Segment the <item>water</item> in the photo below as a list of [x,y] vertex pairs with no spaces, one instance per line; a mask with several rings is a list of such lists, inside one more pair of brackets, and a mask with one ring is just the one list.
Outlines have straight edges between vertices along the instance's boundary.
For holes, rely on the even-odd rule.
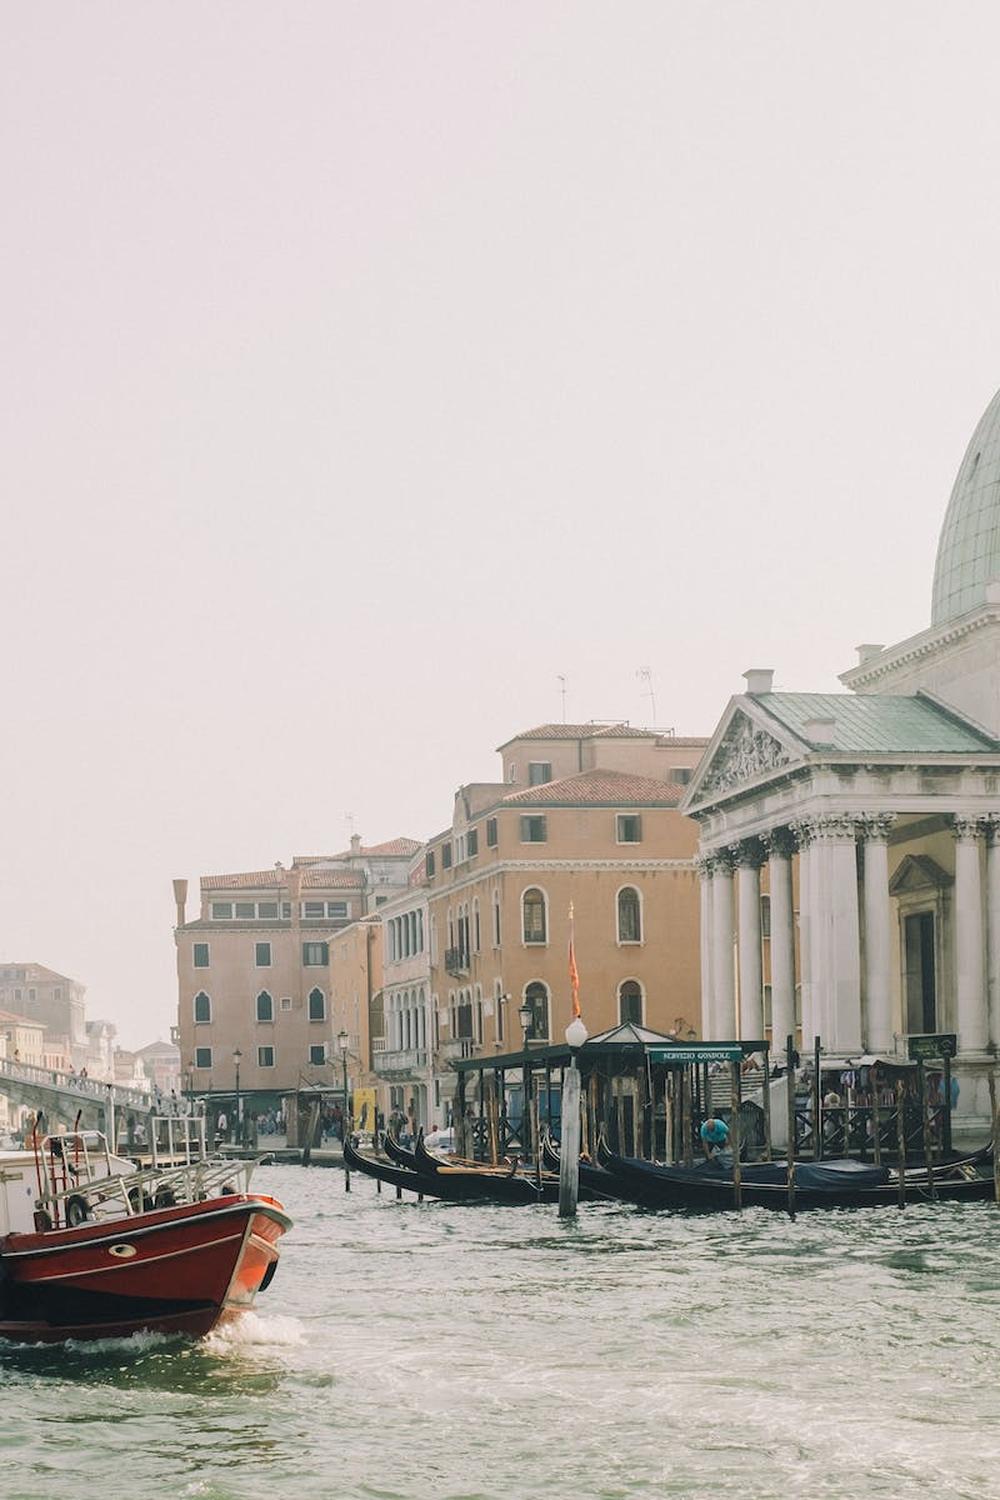
[[347,1197],[339,1171],[272,1168],[259,1170],[257,1184],[283,1198],[296,1218],[276,1279],[253,1315],[201,1344],[153,1337],[50,1349],[0,1346],[0,1492],[6,1500],[63,1500],[73,1494],[249,1500],[344,1496],[356,1500],[575,1500],[579,1497],[892,1497],[1000,1497],[998,1211],[990,1205],[948,1205],[802,1215],[795,1224],[763,1210],[711,1217],[642,1213],[625,1206],[583,1206],[576,1223],[560,1224],[552,1207],[496,1208],[397,1201],[356,1178]]

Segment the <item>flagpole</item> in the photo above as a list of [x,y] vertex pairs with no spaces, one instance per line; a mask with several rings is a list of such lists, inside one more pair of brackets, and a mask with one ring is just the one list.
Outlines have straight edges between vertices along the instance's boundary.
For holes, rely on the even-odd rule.
[[559,1217],[575,1217],[577,1210],[579,1187],[581,1121],[581,1079],[577,1061],[577,1051],[586,1042],[588,1032],[582,1018],[579,996],[579,979],[575,957],[574,930],[574,913],[572,902],[569,908],[569,973],[572,1003],[572,1017],[565,1034],[570,1053],[569,1067],[563,1070],[561,1103]]

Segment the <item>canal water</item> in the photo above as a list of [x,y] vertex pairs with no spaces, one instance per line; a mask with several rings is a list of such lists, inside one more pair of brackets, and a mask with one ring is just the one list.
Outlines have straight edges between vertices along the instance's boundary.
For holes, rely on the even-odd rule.
[[805,1214],[794,1223],[763,1210],[711,1217],[645,1213],[622,1206],[582,1206],[577,1222],[560,1223],[551,1207],[505,1208],[402,1202],[357,1178],[348,1197],[339,1171],[264,1167],[256,1183],[284,1200],[297,1220],[272,1287],[237,1328],[199,1343],[150,1337],[53,1349],[0,1346],[0,1492],[5,1500],[62,1500],[76,1495],[271,1500],[343,1496],[358,1500],[502,1500],[666,1496],[800,1500],[804,1497],[1000,1497],[1000,1212],[987,1204]]

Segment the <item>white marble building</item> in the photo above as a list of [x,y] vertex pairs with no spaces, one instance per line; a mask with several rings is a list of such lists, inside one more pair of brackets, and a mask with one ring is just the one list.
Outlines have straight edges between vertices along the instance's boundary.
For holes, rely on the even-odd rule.
[[[858,664],[840,678],[851,692],[840,694],[774,692],[771,670],[746,672],[746,691],[730,701],[685,799],[684,809],[701,824],[703,1031],[710,1038],[771,1036],[776,1050],[796,1026],[807,1048],[817,1034],[831,1056],[904,1054],[909,1033],[957,1032],[960,1111],[971,1122],[988,1118],[987,1075],[1000,1048],[1000,392],[976,428],[955,482],[939,542],[930,628],[896,646],[860,646]],[[761,875],[765,865],[770,936],[761,938]]]

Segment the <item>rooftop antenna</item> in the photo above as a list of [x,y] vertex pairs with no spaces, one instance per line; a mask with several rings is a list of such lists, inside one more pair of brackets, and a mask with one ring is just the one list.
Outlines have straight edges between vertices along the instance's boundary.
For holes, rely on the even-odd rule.
[[353,837],[355,830],[355,821],[353,813],[349,812],[345,812],[344,816],[344,820],[347,827],[349,838]]
[[647,685],[647,692],[644,696],[648,696],[651,706],[651,722],[654,727],[657,721],[655,693],[652,670],[648,665],[637,670],[636,677]]
[[560,685],[562,723],[566,723],[566,697],[567,689],[566,685],[567,681],[566,676],[562,674],[557,674],[557,680]]

